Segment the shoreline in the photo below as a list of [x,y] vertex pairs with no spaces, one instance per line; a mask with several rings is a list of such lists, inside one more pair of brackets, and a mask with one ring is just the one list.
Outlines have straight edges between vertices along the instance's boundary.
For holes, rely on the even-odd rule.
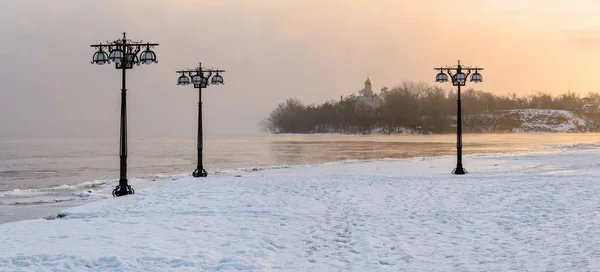
[[[61,202],[53,202],[38,204],[8,205],[3,205],[9,211],[0,211],[0,225],[4,224],[37,219],[53,220],[62,217],[61,211],[71,208],[107,199],[115,198],[110,193],[112,186],[108,190],[96,191],[93,195],[100,196],[105,196],[91,199],[85,199]],[[417,161],[436,159],[453,159],[454,155],[441,155],[439,156],[426,156],[399,158],[390,158],[359,160],[353,160],[337,161],[313,164],[291,165],[278,165],[235,169],[213,172],[209,177],[223,178],[228,177],[241,177],[249,174],[253,175],[259,172],[283,170],[290,170],[292,171],[307,168],[341,165],[347,165],[380,162],[400,162]],[[152,190],[158,186],[173,181],[188,178],[189,174],[177,174],[179,175],[164,176],[160,179],[146,180],[142,178],[132,178],[132,180],[143,181],[134,183],[137,192],[148,189]],[[465,158],[498,157],[507,156],[517,156],[525,154],[536,154],[557,152],[560,150],[544,149],[535,152],[529,151],[523,151],[503,152],[486,154],[482,153],[464,155]]]
[[599,264],[594,253],[598,243],[590,243],[589,237],[597,237],[598,229],[594,227],[600,215],[597,211],[599,186],[595,179],[599,172],[595,160],[600,150],[595,146],[581,146],[566,153],[482,155],[469,158],[467,175],[451,175],[449,171],[454,161],[453,157],[444,157],[318,165],[314,167],[284,168],[249,172],[238,177],[231,175],[215,176],[201,181],[187,176],[128,197],[107,199],[67,209],[56,220],[32,220],[0,225],[0,235],[4,242],[0,258],[0,267],[10,270],[35,270],[59,268],[69,271],[94,270],[115,270],[146,271],[150,269],[173,270],[271,270],[277,268],[296,271],[330,271],[435,270],[441,267],[453,267],[465,270],[536,271],[540,267],[551,267],[561,270],[598,270]]
[[[42,218],[55,215],[64,208],[78,206],[92,201],[113,197],[109,194],[116,184],[118,180],[105,180],[101,181],[85,181],[77,184],[63,185],[53,188],[45,188],[28,190],[7,191],[0,192],[3,197],[0,207],[0,224],[18,221]],[[529,143],[517,146],[485,145],[497,141],[488,137],[477,137],[463,146],[468,149],[465,154],[466,158],[483,155],[515,154],[553,152],[559,150],[564,150],[599,147],[598,141],[588,136],[569,138],[570,133],[560,133],[552,135],[563,135],[559,136],[534,138],[534,144]],[[392,152],[398,157],[388,157],[360,159],[335,160],[312,163],[286,164],[259,166],[210,171],[209,178],[222,176],[243,175],[253,172],[286,168],[301,168],[331,164],[341,164],[374,161],[397,160],[444,157],[453,158],[456,151],[452,145],[455,139],[450,134],[441,138],[437,138],[436,142],[444,143],[443,149],[448,149],[447,154],[431,155],[435,153],[404,153],[401,147],[405,144],[411,144],[415,141],[420,141],[424,138],[412,138],[408,140],[398,139],[403,145],[396,145],[394,140],[388,141],[386,137],[378,138],[386,144],[379,147],[382,148],[389,147],[398,148],[398,152]],[[130,178],[131,183],[137,191],[188,176],[188,172],[183,174],[161,175],[154,174],[139,178]],[[531,134],[512,133],[504,135],[512,137],[517,141],[521,139],[529,139]],[[361,141],[369,142],[373,141],[378,142],[377,138],[368,137],[357,135],[348,137]],[[290,137],[299,137],[298,143],[310,142],[296,135],[286,135]],[[275,143],[279,141],[289,141],[285,135],[277,140],[271,140]],[[333,139],[317,140],[327,145]],[[495,138],[504,139],[503,135]],[[336,137],[340,135],[332,135]]]
[[[288,133],[266,134],[266,136],[435,136],[456,135],[456,131],[451,132],[443,133],[372,133],[368,134],[354,133],[341,133],[337,132],[327,133]],[[566,134],[596,134],[600,133],[600,130],[596,131],[556,131],[552,132],[544,131],[528,131],[506,132],[465,132],[463,131],[462,135],[487,135],[485,134],[494,135],[508,135],[529,134],[536,135],[559,134],[557,135]]]

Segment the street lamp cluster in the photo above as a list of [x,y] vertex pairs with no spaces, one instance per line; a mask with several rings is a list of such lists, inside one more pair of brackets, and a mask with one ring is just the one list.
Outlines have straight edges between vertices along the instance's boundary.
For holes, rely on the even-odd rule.
[[[206,88],[209,84],[209,78],[210,80],[210,84],[215,85],[219,85],[224,84],[223,77],[218,73],[222,72],[226,72],[224,70],[208,69],[201,67],[201,62],[198,68],[178,71],[175,72],[181,74],[177,80],[177,85],[186,85],[193,84],[195,88]],[[216,73],[211,80],[211,76],[213,72]]]
[[207,172],[203,166],[202,160],[203,146],[202,121],[202,89],[207,87],[209,84],[216,85],[220,85],[224,84],[223,78],[219,73],[225,72],[225,70],[211,69],[203,68],[201,62],[197,68],[177,71],[175,72],[181,75],[177,78],[177,85],[188,85],[193,84],[193,87],[198,89],[199,92],[198,113],[197,154],[197,167],[191,175],[195,177],[207,177]]
[[113,196],[121,196],[134,193],[135,192],[128,183],[127,176],[127,126],[126,103],[126,70],[131,69],[136,65],[157,63],[156,55],[151,49],[160,44],[154,43],[134,42],[127,38],[124,32],[122,38],[115,41],[91,45],[91,47],[98,49],[93,55],[92,64],[102,65],[111,63],[111,61],[115,64],[115,68],[122,70],[121,106],[120,121],[120,175],[119,184],[112,192]]
[[[439,72],[436,76],[436,82],[443,83],[448,81],[448,74],[453,85],[458,87],[457,98],[457,166],[451,173],[459,175],[468,173],[463,167],[462,162],[462,132],[461,109],[461,86],[465,86],[468,76],[471,75],[471,82],[475,83],[479,83],[483,81],[482,75],[478,72],[485,69],[484,68],[474,67],[469,67],[461,65],[459,59],[458,65],[451,67],[433,68]],[[474,72],[472,76],[470,72]]]
[[[104,65],[105,64],[110,64],[111,60],[115,64],[117,69],[129,69],[133,68],[133,65],[148,64],[157,63],[156,54],[151,50],[154,46],[158,46],[158,44],[152,43],[134,42],[126,38],[126,33],[123,33],[123,38],[116,40],[116,41],[91,45],[91,47],[97,48],[98,51],[94,53],[93,57],[92,64]],[[144,51],[138,57],[138,53],[143,49],[144,47]]]
[[[127,123],[126,100],[126,70],[142,64],[158,63],[156,55],[152,49],[160,44],[145,42],[136,42],[127,38],[124,32],[122,38],[109,42],[91,45],[96,51],[92,58],[92,64],[102,65],[114,63],[116,69],[122,70],[121,107],[120,124],[120,174],[119,183],[113,191],[113,196],[121,196],[136,193],[128,183],[127,176]],[[177,80],[177,85],[191,85],[199,90],[199,98],[197,146],[198,154],[197,167],[191,176],[198,177],[207,177],[207,171],[203,168],[202,155],[203,148],[202,121],[202,89],[212,85],[223,85],[224,81],[221,75],[225,70],[204,68],[201,63],[196,68],[176,71],[179,76]],[[457,167],[451,172],[458,175],[467,173],[462,164],[462,133],[460,87],[465,85],[468,77],[471,76],[470,81],[476,83],[484,81],[480,72],[484,68],[462,66],[458,60],[458,65],[450,67],[433,68],[439,72],[436,76],[436,82],[441,83],[451,80],[453,86],[458,86],[457,109]]]
[[[107,64],[114,63],[116,69],[122,70],[121,104],[120,123],[120,173],[119,184],[112,192],[113,196],[121,196],[135,193],[134,189],[128,184],[127,173],[127,121],[126,98],[126,70],[142,64],[147,64],[158,63],[156,55],[152,49],[160,44],[154,43],[133,41],[127,38],[124,32],[122,38],[115,41],[90,45],[97,50],[92,57],[92,64],[102,65]],[[177,85],[186,85],[192,83],[195,88],[203,89],[209,85],[209,79],[214,71],[215,74],[210,81],[213,85],[219,85],[224,83],[222,76],[218,74],[224,70],[205,69],[201,67],[194,70],[177,71],[182,74],[178,80]],[[207,177],[207,172],[202,166],[202,159],[201,155],[202,149],[201,95],[200,93],[199,110],[198,159],[198,166],[193,175],[195,177]]]

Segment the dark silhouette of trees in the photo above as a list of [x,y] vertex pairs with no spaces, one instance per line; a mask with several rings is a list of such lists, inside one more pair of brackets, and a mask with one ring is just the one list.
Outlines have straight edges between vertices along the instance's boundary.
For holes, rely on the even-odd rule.
[[[278,105],[260,125],[263,130],[270,133],[370,133],[373,129],[380,128],[382,132],[391,134],[406,131],[412,131],[426,133],[451,133],[455,132],[457,94],[455,90],[445,90],[439,87],[417,82],[407,81],[391,88],[383,87],[378,94],[383,100],[382,106],[374,111],[357,102],[357,96],[353,94],[336,100],[331,100],[319,105],[305,105],[298,99],[290,98]],[[549,94],[541,92],[527,96],[519,96],[514,93],[502,96],[487,92],[470,89],[461,91],[462,110],[467,121],[473,115],[519,109],[550,109],[565,110],[583,114],[581,110],[585,103],[600,103],[600,95],[591,92],[584,98],[571,91],[554,97]],[[478,128],[470,131],[492,132],[487,130],[488,122],[502,122],[502,120],[482,120]],[[593,113],[599,119],[600,113]],[[502,125],[495,124],[496,128]]]
[[312,123],[314,122],[311,110],[307,110],[307,107],[298,99],[289,98],[285,102],[278,104],[277,108],[273,110],[267,119],[262,122],[263,130],[272,133],[305,133],[313,131]]

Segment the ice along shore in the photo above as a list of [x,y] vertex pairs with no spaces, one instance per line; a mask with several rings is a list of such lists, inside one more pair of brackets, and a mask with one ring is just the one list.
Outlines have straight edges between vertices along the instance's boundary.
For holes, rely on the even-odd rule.
[[202,179],[182,178],[148,189],[140,190],[131,196],[106,199],[61,211],[63,217],[53,220],[29,220],[0,225],[0,238],[3,242],[0,252],[0,271],[238,271],[526,271],[600,271],[600,243],[595,239],[600,233],[600,184],[597,179],[600,174],[600,152],[595,145],[576,145],[544,154],[470,156],[465,159],[465,166],[471,173],[463,176],[450,175],[454,157],[343,163],[276,169]]

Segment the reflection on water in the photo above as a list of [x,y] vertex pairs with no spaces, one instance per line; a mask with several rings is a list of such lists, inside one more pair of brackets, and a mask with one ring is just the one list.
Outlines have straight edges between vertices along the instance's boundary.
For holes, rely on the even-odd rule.
[[306,164],[335,161],[356,160],[363,160],[389,158],[398,158],[449,155],[453,151],[452,144],[446,143],[419,143],[397,142],[366,141],[362,142],[352,141],[328,142],[322,142],[316,141],[304,142],[286,141],[284,142],[274,142],[269,144],[272,152],[276,160],[282,164]]
[[[426,157],[456,155],[456,137],[452,135],[430,135],[422,136],[282,136],[276,139],[270,138],[264,139],[268,144],[275,161],[279,164],[304,164],[351,160],[363,160],[393,158]],[[463,155],[478,154],[487,154],[513,152],[538,152],[547,151],[542,147],[580,143],[595,143],[600,141],[600,134],[470,134],[463,137]]]
[[[223,138],[205,138],[204,166],[210,172],[262,166],[308,164],[350,160],[364,160],[389,158],[425,157],[451,155],[456,155],[456,135],[396,136],[278,135],[274,136]],[[66,184],[76,184],[86,181],[116,179],[119,169],[118,150],[118,139],[54,139],[50,140],[0,140],[0,192],[17,188],[42,188]],[[172,174],[191,173],[196,166],[196,139],[165,139],[131,138],[129,142],[128,171],[130,177],[144,177],[160,174],[168,175]],[[537,152],[544,151],[543,147],[581,143],[597,143],[600,139],[600,134],[466,134],[463,140],[463,150],[465,155],[487,153],[518,152]]]
[[[92,200],[80,192],[89,190],[103,190],[102,186],[114,187],[119,169],[118,139],[60,139],[22,140],[0,140],[0,223],[46,216],[66,207],[81,204]],[[233,138],[205,138],[204,167],[212,173],[233,169],[280,165],[313,164],[336,161],[456,155],[455,135],[401,136],[346,136],[324,135],[280,135],[276,136]],[[149,177],[159,174],[168,175],[192,172],[196,165],[196,139],[152,139],[131,137],[129,141],[128,172],[130,177]],[[515,134],[475,135],[464,135],[464,155],[487,153],[518,152],[541,152],[552,146],[599,142],[600,134]],[[98,183],[80,183],[95,180],[105,180]],[[584,147],[598,148],[598,144]],[[136,189],[142,189],[141,184],[136,184]],[[12,190],[27,188],[36,190]]]

